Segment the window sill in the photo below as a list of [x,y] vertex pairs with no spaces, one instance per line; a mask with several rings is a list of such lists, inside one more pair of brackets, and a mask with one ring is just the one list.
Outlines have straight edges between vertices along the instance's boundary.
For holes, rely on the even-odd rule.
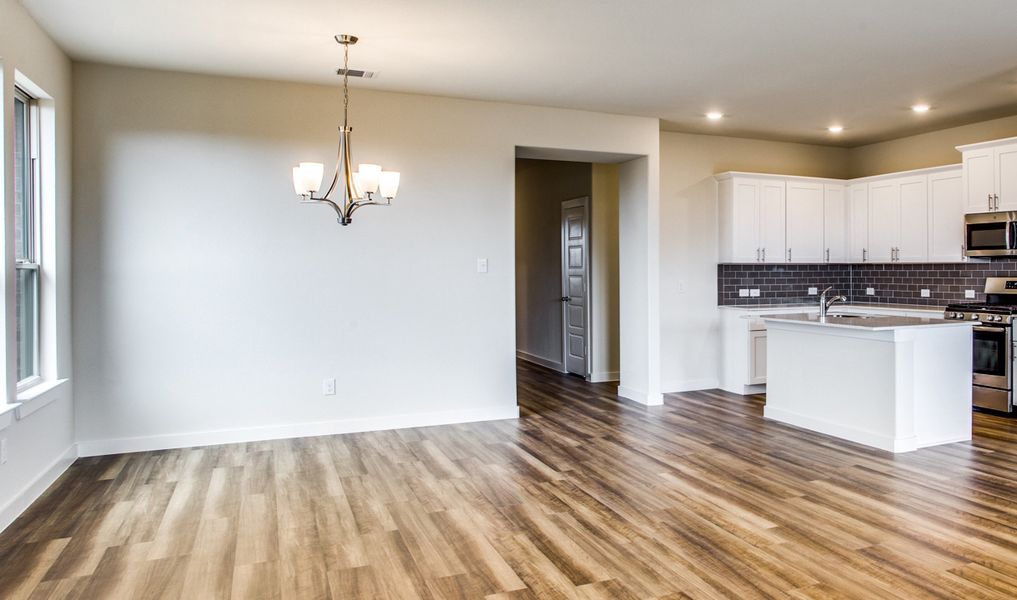
[[12,419],[19,405],[17,404],[5,404],[0,406],[0,430],[6,429],[12,423]]
[[66,390],[69,379],[60,379],[43,381],[22,391],[17,394],[16,417],[21,420],[44,407],[60,397],[61,390]]

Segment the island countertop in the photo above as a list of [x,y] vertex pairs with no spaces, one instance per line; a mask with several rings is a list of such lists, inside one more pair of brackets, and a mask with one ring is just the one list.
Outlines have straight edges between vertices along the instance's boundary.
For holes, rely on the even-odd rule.
[[827,316],[826,321],[821,321],[817,313],[792,313],[787,314],[761,315],[759,318],[768,323],[793,323],[828,328],[840,328],[871,331],[879,331],[906,328],[950,327],[970,327],[972,323],[964,321],[951,320],[929,317],[917,317],[882,315],[847,316]]

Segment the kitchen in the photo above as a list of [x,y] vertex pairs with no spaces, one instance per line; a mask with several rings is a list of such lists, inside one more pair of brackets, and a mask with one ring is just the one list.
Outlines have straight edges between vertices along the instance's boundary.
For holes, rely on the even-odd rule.
[[[1017,264],[1010,257],[1017,252],[1017,228],[1011,211],[1017,210],[1017,137],[958,146],[960,164],[845,180],[734,172],[718,173],[720,239],[717,289],[721,320],[721,389],[740,394],[767,392],[766,417],[891,451],[908,451],[924,446],[970,439],[970,408],[1006,416],[1014,413],[1012,313],[1017,302]],[[900,363],[877,373],[887,360],[872,363],[873,372],[859,371],[857,352],[874,354],[897,338],[907,338],[908,349],[922,347],[915,339],[934,330],[953,339],[924,342],[930,347]],[[869,399],[875,391],[884,396],[879,407],[896,402],[898,413],[880,413],[878,419],[846,425],[866,410],[842,406],[861,396]],[[924,438],[912,430],[887,434],[893,421],[930,419],[948,422],[938,435]],[[844,334],[858,338],[862,332],[880,341],[866,350],[826,347],[814,343]],[[829,287],[828,294],[844,296],[827,319],[819,319],[821,290]],[[825,352],[837,352],[827,377],[817,379]],[[805,404],[795,397],[808,393],[814,398]],[[847,363],[855,364],[850,376],[844,376]],[[966,419],[957,410],[962,404],[968,408]],[[871,387],[861,395],[860,382]],[[913,402],[902,412],[901,401]]]

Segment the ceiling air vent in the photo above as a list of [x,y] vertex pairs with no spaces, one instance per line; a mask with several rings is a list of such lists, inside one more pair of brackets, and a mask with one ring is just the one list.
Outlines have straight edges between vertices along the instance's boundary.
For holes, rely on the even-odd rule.
[[369,71],[354,69],[350,69],[338,68],[336,72],[341,76],[347,73],[349,77],[363,78],[368,79],[373,78],[377,75],[375,71]]

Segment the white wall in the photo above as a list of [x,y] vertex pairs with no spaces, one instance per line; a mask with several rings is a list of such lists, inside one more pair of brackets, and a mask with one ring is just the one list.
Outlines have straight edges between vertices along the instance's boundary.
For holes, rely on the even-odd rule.
[[662,385],[665,392],[717,387],[719,368],[719,321],[717,305],[717,267],[718,255],[717,186],[712,176],[716,173],[733,170],[827,177],[845,177],[848,149],[725,137],[662,132],[661,137],[661,307],[661,369]]
[[[362,209],[350,227],[340,228],[327,208],[298,205],[289,180],[290,167],[298,160],[325,160],[335,152],[338,88],[182,74],[84,64],[75,65],[75,318],[79,440],[85,453],[411,424],[515,414],[513,214],[515,146],[644,154],[643,190],[620,201],[643,205],[644,216],[621,235],[621,243],[645,246],[650,222],[656,223],[659,134],[657,120],[574,111],[353,90],[351,111],[355,160],[379,162],[402,172],[403,185],[393,207]],[[629,388],[642,392],[657,385],[646,356],[635,358]],[[652,322],[645,299],[621,316],[622,329]],[[339,378],[338,395],[323,398],[320,381],[328,375]],[[632,296],[645,296],[651,284],[634,280]],[[489,258],[490,273],[476,274],[476,258]]]
[[515,179],[516,338],[517,350],[523,357],[553,369],[565,371],[563,361],[563,330],[561,257],[561,202],[578,197],[590,197],[592,193],[592,168],[591,163],[524,159],[517,159]]
[[[2,64],[2,96],[3,167],[0,173],[4,203],[5,227],[3,295],[6,328],[4,345],[0,345],[4,367],[0,372],[3,381],[4,397],[0,399],[0,412],[5,411],[5,403],[16,402],[16,340],[13,253],[13,142],[13,96],[16,70],[53,98],[44,107],[53,114],[52,129],[43,133],[54,145],[42,149],[53,153],[49,166],[55,168],[52,177],[43,178],[44,218],[53,234],[43,240],[46,264],[54,277],[43,281],[43,339],[47,340],[45,374],[54,378],[69,378],[71,374],[70,274],[71,126],[71,64],[65,55],[36,24],[16,0],[0,0],[0,60]],[[28,415],[28,409],[5,414],[0,421],[12,420],[10,426],[0,431],[0,439],[7,439],[9,461],[0,466],[0,529],[4,528],[45,486],[69,464],[74,452],[74,429],[71,387],[69,383],[36,402],[34,408],[51,401]]]

